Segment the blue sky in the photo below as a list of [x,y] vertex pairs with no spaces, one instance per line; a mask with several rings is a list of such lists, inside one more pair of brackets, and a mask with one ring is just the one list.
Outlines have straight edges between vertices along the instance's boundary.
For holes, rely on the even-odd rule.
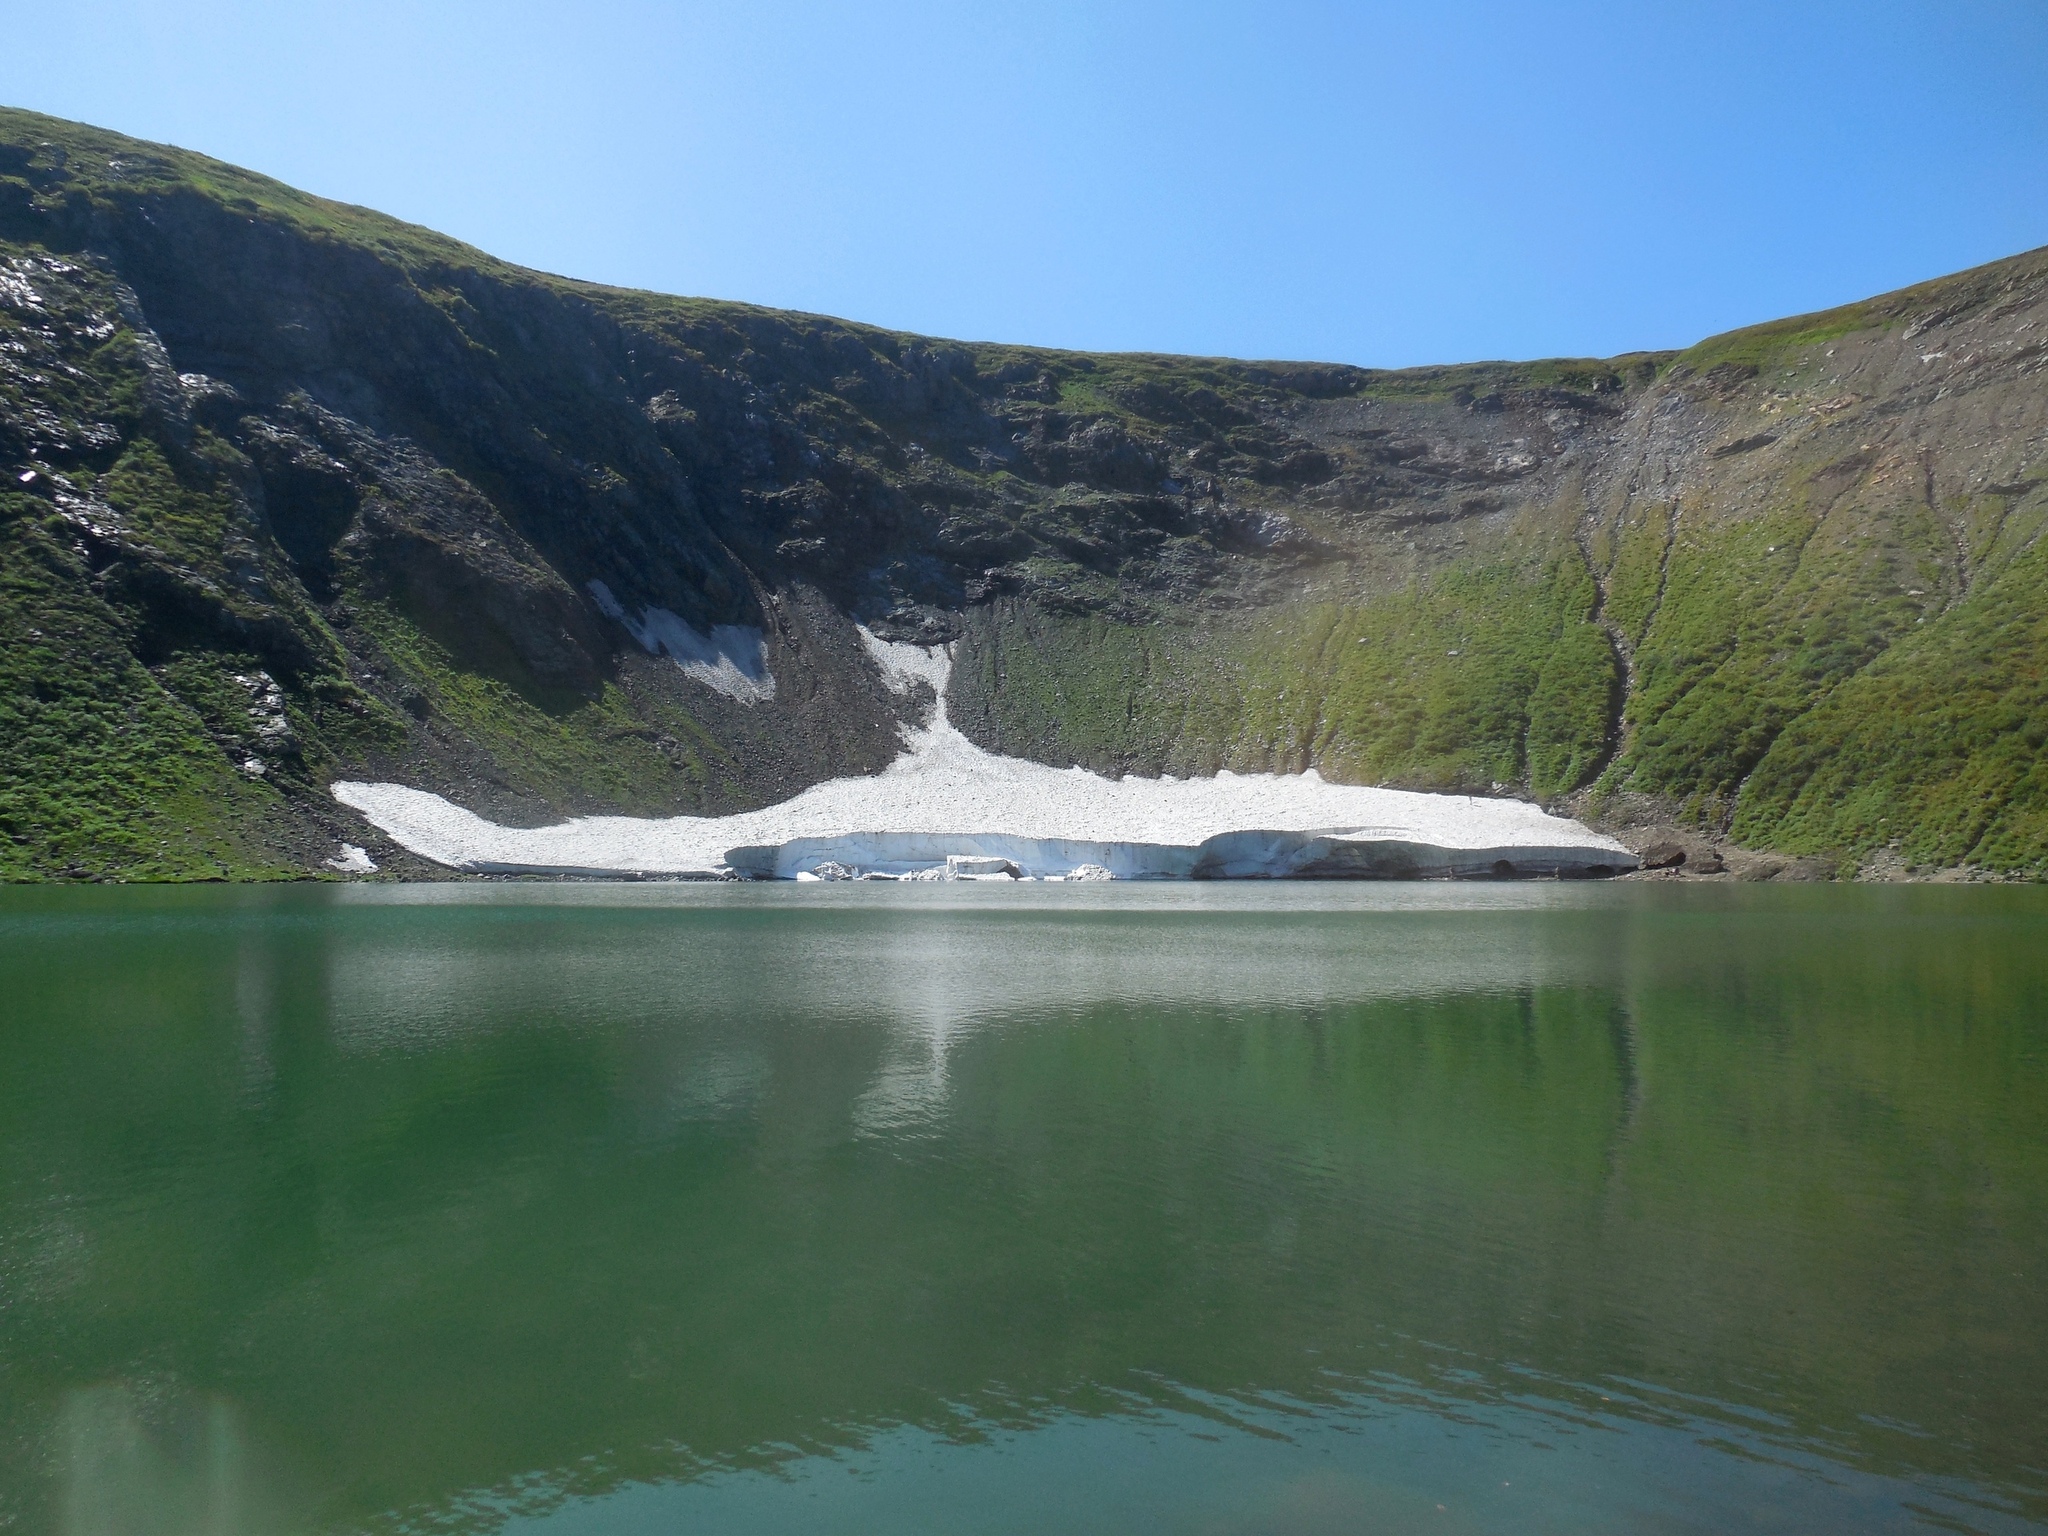
[[607,282],[825,312],[938,335],[1071,346],[1403,364],[1667,348],[1741,324],[1824,307],[2048,243],[2048,4],[2041,0],[1865,0],[1861,3],[1564,3],[946,4],[936,0],[526,3],[0,0],[0,100],[207,152],[332,197],[382,208],[531,266]]

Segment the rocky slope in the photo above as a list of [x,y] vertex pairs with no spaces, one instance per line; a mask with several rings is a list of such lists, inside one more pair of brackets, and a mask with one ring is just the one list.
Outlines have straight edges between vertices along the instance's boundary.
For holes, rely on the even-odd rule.
[[345,839],[410,868],[323,791],[335,777],[398,779],[522,825],[583,811],[733,811],[890,759],[904,710],[858,643],[855,616],[889,638],[959,641],[952,716],[978,744],[1042,761],[1145,774],[1316,767],[1338,781],[1526,795],[1610,821],[1663,822],[1829,868],[2048,869],[2048,551],[2048,251],[1864,303],[1712,339],[1682,354],[1401,371],[1062,352],[931,340],[810,316],[601,288],[516,269],[435,235],[192,155],[21,112],[0,112],[0,877],[179,878],[316,872]]

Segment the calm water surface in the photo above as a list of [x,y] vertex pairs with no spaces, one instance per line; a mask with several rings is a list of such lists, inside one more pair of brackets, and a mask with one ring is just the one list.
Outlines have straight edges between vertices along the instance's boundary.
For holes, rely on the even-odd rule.
[[23,1532],[504,1531],[536,1536],[662,1532],[2000,1532],[2048,1528],[2048,891],[1616,886],[745,887],[503,886],[0,892],[0,1529]]

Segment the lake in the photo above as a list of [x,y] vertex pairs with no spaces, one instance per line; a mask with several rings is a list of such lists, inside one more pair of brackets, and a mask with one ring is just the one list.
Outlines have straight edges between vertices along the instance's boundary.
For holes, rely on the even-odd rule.
[[2022,888],[1622,884],[1032,886],[471,885],[0,890],[0,1531],[67,1533],[496,1532],[557,1536],[652,1532],[2001,1532],[2048,1529],[2048,890]]

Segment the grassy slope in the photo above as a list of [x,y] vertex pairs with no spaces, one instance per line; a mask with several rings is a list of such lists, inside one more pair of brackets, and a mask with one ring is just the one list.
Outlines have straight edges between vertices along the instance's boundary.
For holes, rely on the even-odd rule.
[[[1934,497],[1926,448],[1876,453],[1827,440],[1802,448],[1746,503],[1695,494],[1687,507],[1639,499],[1593,531],[1586,552],[1605,590],[1601,613],[1635,664],[1614,737],[1605,711],[1620,678],[1594,614],[1591,582],[1555,529],[1518,529],[1523,553],[1552,546],[1550,563],[1512,566],[1484,553],[1458,559],[1427,580],[1332,614],[1304,608],[1259,615],[1256,632],[1209,620],[1199,640],[1039,617],[1041,635],[991,641],[1005,695],[991,705],[1007,740],[1092,764],[1189,771],[1316,766],[1341,777],[1430,788],[1518,787],[1546,799],[1592,784],[1596,809],[1618,790],[1653,795],[1753,846],[1832,857],[1843,870],[1889,846],[1914,863],[2048,873],[2047,614],[2041,600],[2048,483],[2025,441],[2014,440],[1997,494]],[[1780,394],[1819,396],[1829,342],[1896,333],[1930,314],[1962,310],[1996,296],[2024,258],[1864,303],[1714,338],[1662,365],[1673,376],[1770,371]]]
[[2048,639],[2048,551],[2034,543],[1977,592],[1837,688],[1775,741],[1737,807],[1734,833],[1795,851],[1860,850],[1896,843],[1909,859],[1939,866],[1969,861],[1995,868],[2040,870],[2048,861]]
[[1298,771],[1311,765],[1345,780],[1476,791],[1533,782],[1539,794],[1558,795],[1584,781],[1602,754],[1616,663],[1604,632],[1588,620],[1596,590],[1584,563],[1568,548],[1543,563],[1455,568],[1434,581],[1361,603],[1313,603],[1198,624],[1175,620],[1148,627],[1035,611],[993,619],[974,647],[983,674],[964,683],[971,698],[992,700],[997,731],[1014,748],[1100,768],[1196,774],[1217,771]]
[[[1616,540],[1612,610],[1636,638],[1637,686],[1626,705],[1631,747],[1602,784],[1681,797],[1693,816],[1755,846],[1833,857],[1844,867],[1889,846],[1914,863],[2048,873],[2048,781],[2036,767],[2048,721],[2041,681],[2048,655],[2039,536],[2048,523],[2048,492],[2036,444],[2013,428],[1994,492],[1936,494],[1940,430],[1886,452],[1883,420],[1857,430],[1878,443],[1838,444],[1792,463],[1741,516],[1708,519],[1660,508]],[[2023,258],[1820,315],[1794,318],[1707,341],[1679,360],[1693,368],[1757,367],[1810,396],[1828,342],[1900,329],[1994,299]]]
[[[143,662],[136,654],[135,616],[103,591],[84,544],[46,500],[10,489],[0,495],[0,847],[0,879],[60,876],[141,879],[278,878],[304,873],[265,833],[282,811],[280,790],[235,771],[248,699],[225,682],[258,662],[192,636]],[[122,446],[110,464],[75,466],[69,479],[112,511],[125,537],[152,550],[231,610],[239,606],[226,567],[235,506],[220,481],[233,451],[203,437],[174,464],[154,435],[147,370],[136,335],[117,325],[82,366],[36,354],[38,321],[54,309],[117,315],[123,309],[104,272],[71,264],[36,268],[37,252],[0,243],[0,260],[25,272],[42,301],[41,311],[0,308],[0,341],[42,370],[0,378],[16,409],[45,415],[70,428],[97,420],[117,428]],[[0,141],[56,143],[68,154],[105,162],[127,154],[140,173],[240,196],[254,192],[302,214],[314,200],[276,197],[274,185],[174,151],[144,167],[133,160],[133,141],[25,113],[0,111]],[[26,199],[27,185],[11,179],[0,192]],[[293,723],[310,727],[302,708]]]
[[[2021,540],[2009,563],[1945,608],[1929,563],[1942,535],[1917,514],[1890,521],[1803,514],[1790,502],[1749,520],[1672,530],[1668,568],[1659,561],[1667,530],[1653,516],[1615,542],[1607,614],[1634,645],[1636,683],[1624,706],[1628,748],[1599,778],[1595,797],[1623,789],[1666,797],[1703,825],[1725,826],[1745,845],[1852,861],[1893,845],[1912,863],[2040,873],[2048,865],[2048,550]],[[1042,613],[992,626],[970,694],[994,699],[999,736],[1019,749],[1100,768],[1187,773],[1319,769],[1346,780],[1473,792],[1513,785],[1550,800],[1583,786],[1603,767],[1618,670],[1606,633],[1592,621],[1593,579],[1571,552],[1542,565],[1460,564],[1417,586],[1353,605],[1285,607],[1245,621],[1144,627]],[[1908,597],[1914,572],[1932,596]]]
[[[0,877],[20,879],[55,873],[145,879],[260,877],[292,872],[251,830],[275,813],[278,791],[238,774],[216,734],[233,729],[232,711],[248,702],[220,697],[221,674],[255,666],[245,654],[195,672],[176,649],[155,658],[154,670],[136,658],[133,619],[101,592],[75,530],[44,500],[10,484],[0,495],[0,828]],[[105,516],[216,595],[228,587],[224,558],[231,508],[220,493],[218,445],[203,441],[175,468],[147,433],[144,376],[133,333],[113,326],[84,368],[72,368],[35,351],[37,313],[0,307],[0,343],[43,371],[0,377],[0,402],[42,411],[67,423],[106,422],[126,442],[101,472],[80,466],[74,482],[106,507]],[[32,273],[44,310],[93,305],[111,314],[119,309],[104,280],[89,272]],[[0,260],[18,255],[0,242]]]
[[[714,777],[721,751],[695,720],[671,704],[631,700],[617,683],[606,682],[597,697],[564,709],[545,710],[496,677],[465,669],[419,627],[384,603],[364,602],[354,612],[398,674],[426,699],[435,716],[476,743],[520,785],[552,799],[572,800],[596,795],[625,806],[665,807],[673,802],[679,777],[699,793]],[[669,753],[659,749],[660,738],[675,744]]]
[[249,846],[243,829],[263,820],[277,791],[245,780],[210,738],[200,713],[169,690],[129,654],[118,614],[85,591],[76,556],[42,520],[43,505],[25,496],[0,494],[0,835],[0,878],[21,879],[56,873],[87,877],[116,872],[129,879],[256,877],[286,873],[278,861]]

